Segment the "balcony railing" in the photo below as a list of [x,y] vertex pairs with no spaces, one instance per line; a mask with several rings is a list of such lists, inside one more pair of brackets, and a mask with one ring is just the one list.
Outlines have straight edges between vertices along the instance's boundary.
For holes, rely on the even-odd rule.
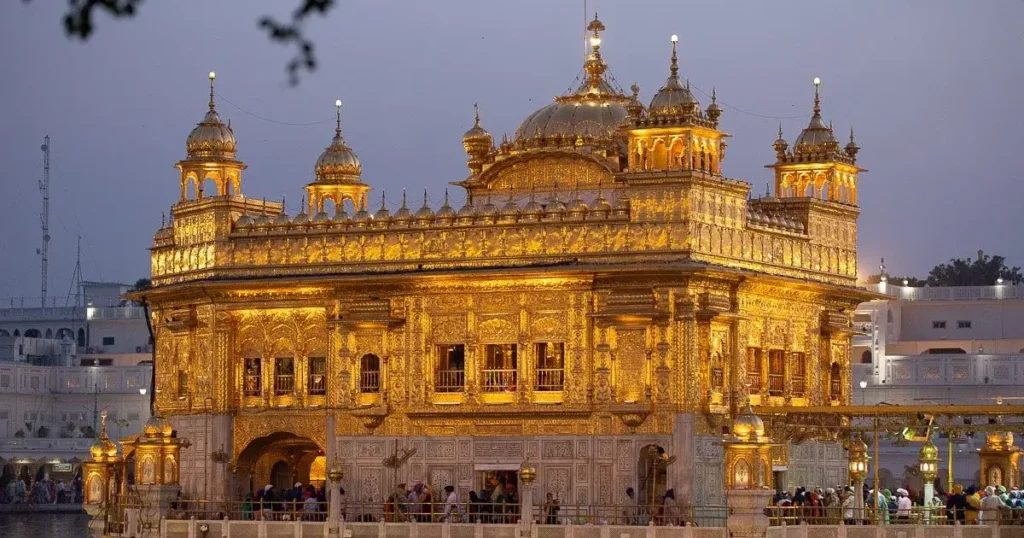
[[534,389],[538,391],[559,391],[563,390],[564,384],[564,369],[559,368],[536,369],[536,377]]
[[768,392],[770,396],[783,396],[784,392],[784,376],[781,374],[775,374],[769,373],[769,379]]
[[435,392],[463,392],[465,384],[465,371],[462,369],[443,369],[436,372]]
[[309,373],[308,390],[310,395],[318,396],[322,396],[326,394],[326,381],[324,373]]
[[360,372],[360,391],[364,393],[377,393],[380,389],[380,372],[376,370],[368,370]]
[[804,377],[793,376],[792,381],[791,395],[795,397],[804,397],[806,388],[806,381]]
[[747,375],[748,392],[751,394],[760,394],[763,386],[762,381],[762,372],[759,370],[754,371],[752,370],[748,370]]
[[274,378],[274,391],[275,395],[285,395],[294,393],[295,384],[294,374],[277,374]]
[[485,392],[507,392],[516,390],[516,369],[485,369],[482,371],[483,377],[483,383],[482,390]]
[[889,282],[884,285],[878,284],[866,286],[869,290],[884,294],[896,299],[917,301],[922,300],[988,300],[1011,299],[1024,299],[1024,284],[1013,285],[1008,283],[988,286],[917,287],[903,286],[893,282]]
[[245,376],[243,392],[245,396],[258,397],[262,395],[262,383],[260,374],[249,374]]

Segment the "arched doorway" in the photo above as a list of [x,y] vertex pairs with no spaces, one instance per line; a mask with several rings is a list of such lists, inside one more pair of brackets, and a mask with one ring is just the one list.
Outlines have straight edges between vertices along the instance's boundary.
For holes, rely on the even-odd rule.
[[286,432],[278,432],[252,440],[238,456],[236,475],[241,481],[239,494],[243,496],[248,492],[270,485],[280,492],[298,482],[304,485],[315,481],[311,475],[311,469],[316,459],[324,455],[324,449],[311,439]]
[[638,478],[637,482],[639,487],[637,498],[639,503],[645,506],[652,506],[660,496],[664,495],[667,485],[667,466],[674,462],[675,457],[670,457],[661,446],[652,444],[642,447],[639,452],[637,467]]

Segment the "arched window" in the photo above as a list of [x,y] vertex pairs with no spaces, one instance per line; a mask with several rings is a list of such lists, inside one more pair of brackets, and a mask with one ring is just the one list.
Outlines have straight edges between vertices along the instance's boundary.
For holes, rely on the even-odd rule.
[[9,337],[11,336],[9,332],[6,330],[0,329],[0,337]]
[[785,356],[785,352],[780,350],[769,350],[769,369],[768,374],[769,382],[768,391],[770,396],[783,396],[784,392],[786,371]]
[[21,336],[20,335],[20,331],[17,329],[15,329],[13,335],[15,337]]
[[834,401],[838,401],[841,399],[842,391],[842,381],[841,370],[839,364],[833,361],[830,368],[830,400]]
[[872,362],[872,354],[870,350],[866,350],[862,353],[861,358],[861,364],[871,364]]
[[40,338],[41,336],[41,332],[37,329],[30,329],[26,331],[25,330],[24,336],[27,338]]
[[52,339],[53,337],[53,333],[52,329],[47,328],[45,334],[45,338],[48,339]]
[[80,328],[78,331],[77,340],[77,347],[86,347],[86,334],[84,328]]
[[373,354],[365,354],[360,360],[360,381],[359,386],[360,392],[369,393],[377,393],[380,389],[380,360],[378,356]]

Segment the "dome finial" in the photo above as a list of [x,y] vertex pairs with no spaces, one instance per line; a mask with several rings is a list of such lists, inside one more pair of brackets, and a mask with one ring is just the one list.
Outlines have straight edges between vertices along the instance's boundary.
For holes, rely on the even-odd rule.
[[715,88],[713,85],[712,96],[712,104],[716,104],[717,102],[716,86]]
[[814,103],[813,112],[815,116],[819,116],[821,111],[820,106],[820,102],[819,87],[821,84],[821,80],[818,76],[813,79],[814,88],[815,86]]
[[428,202],[428,196],[427,189],[424,189],[423,201],[423,205],[424,209],[429,207]]
[[445,204],[445,206],[449,205],[449,192],[447,187],[445,190],[444,206]]
[[672,47],[672,51],[670,67],[670,72],[672,77],[678,76],[677,48],[678,36],[674,34],[671,37]]
[[306,209],[305,196],[303,195],[300,199],[300,215],[306,213]]
[[406,188],[403,187],[402,192],[402,203],[400,209],[407,209],[406,194]]
[[779,123],[778,132],[778,137],[779,139],[783,139],[783,127],[781,122]]
[[478,103],[474,101],[474,121],[475,119],[474,127],[481,127],[480,124],[480,119]]
[[341,121],[340,117],[342,104],[342,101],[339,99],[335,101],[336,115],[336,137],[341,137]]
[[214,87],[214,83],[216,76],[215,71],[210,71],[208,75],[210,87],[209,107],[210,111],[214,111],[215,107],[214,94],[215,96]]

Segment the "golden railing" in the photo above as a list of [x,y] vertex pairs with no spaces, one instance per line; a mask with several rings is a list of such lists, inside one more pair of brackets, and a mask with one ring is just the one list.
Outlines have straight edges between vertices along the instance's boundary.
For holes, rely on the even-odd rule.
[[436,371],[435,386],[435,392],[463,392],[465,384],[465,371],[462,369],[443,369]]
[[539,368],[535,370],[535,379],[534,390],[541,391],[559,391],[563,390],[564,384],[564,368]]
[[380,372],[376,370],[365,370],[360,372],[360,392],[367,393],[375,393],[380,391]]
[[481,371],[483,377],[482,390],[485,392],[507,392],[516,390],[517,377],[517,373],[515,369],[485,369]]

